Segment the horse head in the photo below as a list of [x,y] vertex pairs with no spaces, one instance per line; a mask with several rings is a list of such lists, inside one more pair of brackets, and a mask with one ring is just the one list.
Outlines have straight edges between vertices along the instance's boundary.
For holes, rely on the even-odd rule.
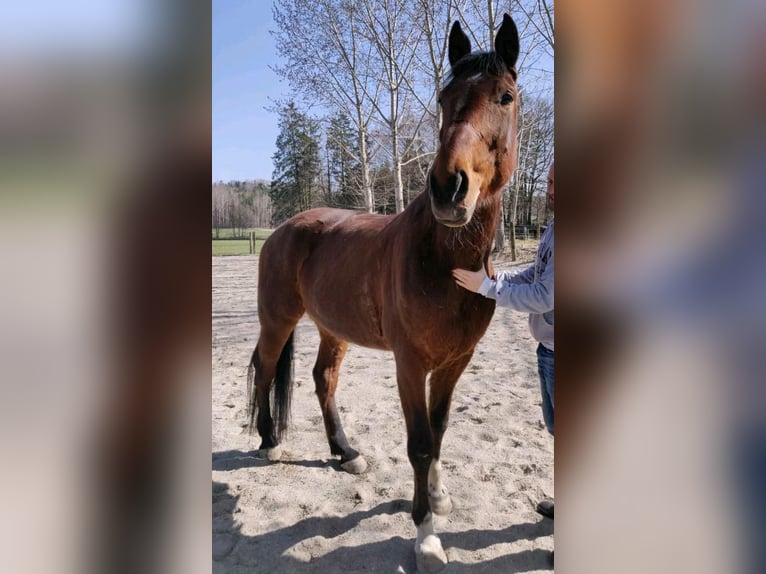
[[440,93],[439,100],[442,112],[439,149],[430,170],[428,186],[433,214],[440,223],[450,227],[461,227],[469,222],[478,206],[497,197],[516,166],[518,99],[515,64],[519,53],[519,41],[517,29],[511,17],[505,14],[496,38],[494,51],[472,54],[470,42],[457,21],[452,26],[449,38],[448,55],[451,68],[451,73]]

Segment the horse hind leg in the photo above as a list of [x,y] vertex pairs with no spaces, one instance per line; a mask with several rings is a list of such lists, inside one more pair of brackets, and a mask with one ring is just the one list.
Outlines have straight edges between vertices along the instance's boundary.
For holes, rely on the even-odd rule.
[[341,423],[335,401],[335,395],[341,363],[345,355],[348,345],[346,341],[339,340],[328,333],[320,330],[321,341],[317,358],[313,371],[317,397],[321,408],[326,432],[330,448],[331,454],[341,456],[341,468],[352,474],[359,474],[364,472],[367,467],[366,461],[357,451],[350,447]]

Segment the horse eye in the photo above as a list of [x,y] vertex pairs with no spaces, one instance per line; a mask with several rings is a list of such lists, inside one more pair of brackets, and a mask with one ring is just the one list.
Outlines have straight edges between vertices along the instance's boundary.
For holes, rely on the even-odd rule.
[[513,95],[509,92],[505,92],[502,96],[500,101],[501,105],[509,105],[513,100]]

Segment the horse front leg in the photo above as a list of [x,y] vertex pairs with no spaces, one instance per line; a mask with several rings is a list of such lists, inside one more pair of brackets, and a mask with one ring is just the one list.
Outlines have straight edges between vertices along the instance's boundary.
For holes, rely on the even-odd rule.
[[442,480],[442,471],[440,455],[442,440],[448,424],[450,404],[453,392],[459,378],[472,356],[472,352],[433,371],[430,377],[429,412],[429,420],[433,439],[432,448],[432,458],[429,469],[428,478],[428,492],[430,508],[435,514],[443,516],[449,514],[452,509],[452,500]]
[[408,438],[407,447],[409,459],[413,468],[415,485],[412,512],[412,517],[417,530],[415,549],[418,571],[430,574],[442,570],[448,561],[439,539],[434,530],[432,513],[430,509],[428,493],[428,474],[432,458],[433,440],[426,401],[425,390],[426,370],[417,359],[404,357],[397,353],[397,380],[401,402],[405,418]]

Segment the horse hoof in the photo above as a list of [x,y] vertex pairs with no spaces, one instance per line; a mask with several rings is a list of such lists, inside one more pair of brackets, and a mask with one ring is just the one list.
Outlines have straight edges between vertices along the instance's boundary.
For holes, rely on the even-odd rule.
[[280,460],[282,453],[282,449],[280,446],[276,446],[276,447],[264,449],[259,449],[257,452],[258,458],[265,459],[272,461],[276,461]]
[[451,511],[453,506],[450,494],[447,494],[440,497],[433,497],[429,496],[429,503],[431,511],[435,514],[440,516],[444,516],[448,515]]
[[365,459],[360,455],[355,458],[351,460],[341,463],[341,468],[345,471],[351,474],[360,474],[364,472],[367,468],[367,464]]
[[419,546],[416,542],[416,560],[418,572],[425,574],[431,574],[442,571],[448,565],[448,560],[438,537],[434,535],[428,535]]

